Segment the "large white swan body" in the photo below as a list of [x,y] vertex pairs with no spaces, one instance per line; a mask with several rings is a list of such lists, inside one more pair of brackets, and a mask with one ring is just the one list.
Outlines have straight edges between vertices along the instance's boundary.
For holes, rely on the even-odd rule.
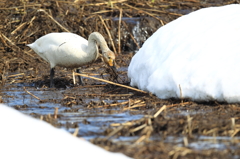
[[[97,43],[101,48],[104,60],[110,66],[114,68],[115,66],[115,56],[113,52],[109,49],[105,40],[101,34],[97,32],[94,32],[90,34],[88,41],[80,36],[72,33],[62,32],[64,33],[50,33],[38,39],[33,43],[26,45],[31,48],[41,57],[45,60],[50,63],[51,70],[50,73],[50,88],[54,85],[53,83],[54,69],[55,66],[60,66],[68,68],[77,68],[84,65],[89,64],[95,61],[98,57],[99,53]],[[81,84],[83,84],[81,78],[79,78]],[[76,71],[79,72],[79,69]]]
[[60,66],[70,68],[76,68],[81,66],[92,62],[95,61],[98,56],[98,50],[97,45],[93,45],[93,46],[92,50],[88,50],[88,41],[80,36],[77,35],[72,33],[62,32],[64,33],[51,33],[44,36],[38,39],[33,43],[28,45],[30,47],[42,58],[50,63],[51,68],[54,68],[56,66]]
[[49,124],[43,121],[38,120],[27,116],[5,105],[0,104],[0,125],[1,129],[0,136],[0,147],[1,151],[0,156],[1,159],[14,159],[18,158],[25,159],[36,159],[53,158],[68,159],[66,158],[82,159],[86,158],[93,159],[101,158],[108,159],[130,159],[122,154],[109,152],[82,139],[77,138],[65,131],[60,129],[55,128]]
[[147,40],[137,54],[133,57],[128,70],[128,76],[130,77],[132,86],[136,86],[142,90],[146,90],[155,94],[160,98],[165,99],[173,97],[180,98],[180,93],[179,84],[182,91],[182,97],[198,101],[206,101],[213,100],[230,102],[240,102],[240,16],[240,5],[235,4],[221,7],[214,7],[202,9],[181,17],[160,28]]

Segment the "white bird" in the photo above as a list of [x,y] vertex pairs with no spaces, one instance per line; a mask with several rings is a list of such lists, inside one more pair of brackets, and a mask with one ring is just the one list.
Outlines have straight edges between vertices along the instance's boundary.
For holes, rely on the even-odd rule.
[[[54,83],[53,81],[54,73],[54,67],[59,66],[67,68],[76,68],[93,62],[97,59],[99,55],[98,48],[97,44],[99,44],[102,51],[104,61],[111,67],[115,70],[115,56],[113,52],[109,49],[105,40],[101,34],[97,32],[94,32],[90,34],[88,41],[82,37],[72,33],[63,32],[61,33],[50,33],[45,35],[38,39],[33,43],[27,45],[37,53],[41,57],[45,60],[50,63],[51,70],[50,71],[50,87],[53,87]],[[80,76],[79,77],[80,84],[83,84],[82,80]],[[77,69],[78,74],[79,73],[80,69]]]
[[131,80],[131,85],[146,91],[152,92],[162,99],[172,98],[190,98],[197,101],[207,101],[214,100],[232,103],[235,102],[240,102],[240,16],[240,4],[231,5],[201,9],[179,18],[158,29],[144,44],[140,50],[135,54],[131,61],[128,71],[128,75]]

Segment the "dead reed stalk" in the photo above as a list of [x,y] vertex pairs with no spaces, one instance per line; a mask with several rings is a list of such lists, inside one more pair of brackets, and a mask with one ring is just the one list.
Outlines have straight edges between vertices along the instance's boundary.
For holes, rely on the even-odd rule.
[[105,28],[105,30],[106,30],[112,45],[114,52],[117,53],[113,40],[109,30],[101,16],[98,16]]
[[85,74],[75,73],[75,75],[78,75],[89,78],[100,81],[104,82],[118,86],[122,87],[136,91],[143,93],[148,93],[146,92],[141,90],[128,86],[120,84],[115,83],[110,81],[98,78],[86,75]]
[[42,100],[38,97],[34,95],[28,91],[27,91],[25,87],[23,87],[24,91],[33,97],[39,100],[40,101]]
[[119,9],[120,12],[119,15],[120,13],[119,18],[118,33],[118,52],[120,55],[121,51],[121,31],[120,33],[121,29],[121,25],[122,13],[122,8]]

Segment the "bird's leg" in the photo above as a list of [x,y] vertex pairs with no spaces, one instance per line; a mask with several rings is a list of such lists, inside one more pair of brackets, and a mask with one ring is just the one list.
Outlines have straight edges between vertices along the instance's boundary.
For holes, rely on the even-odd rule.
[[115,66],[113,66],[109,68],[111,69],[113,74],[112,75],[114,79],[112,80],[116,80],[119,84],[118,77],[117,70]]
[[54,78],[55,71],[54,73],[54,68],[51,68],[50,73],[50,88],[54,87],[53,76]]
[[[83,86],[84,85],[83,82],[82,77],[79,75],[78,74],[79,84]],[[80,69],[79,68],[75,71],[77,71],[77,73],[81,73]]]

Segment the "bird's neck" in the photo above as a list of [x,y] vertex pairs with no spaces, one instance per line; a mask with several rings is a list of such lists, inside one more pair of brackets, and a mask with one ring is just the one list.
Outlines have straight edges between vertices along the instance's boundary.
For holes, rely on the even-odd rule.
[[108,47],[106,42],[104,38],[101,34],[97,32],[94,32],[90,34],[88,41],[88,49],[92,51],[94,51],[91,49],[96,49],[96,43],[99,44],[100,47],[103,53],[109,51],[110,49]]

